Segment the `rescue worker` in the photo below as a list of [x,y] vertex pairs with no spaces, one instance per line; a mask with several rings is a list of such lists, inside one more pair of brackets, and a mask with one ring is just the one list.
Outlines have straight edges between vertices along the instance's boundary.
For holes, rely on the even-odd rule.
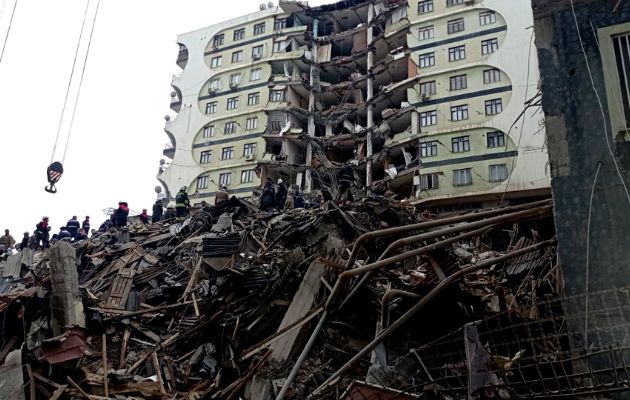
[[4,245],[7,250],[13,248],[16,243],[15,239],[10,235],[10,233],[9,229],[5,229],[5,235],[1,237],[0,238],[0,245]]
[[90,231],[91,226],[90,221],[90,217],[88,216],[86,216],[84,221],[82,223],[82,228],[84,231],[86,235],[88,235]]
[[215,199],[215,205],[218,205],[229,200],[229,194],[225,185],[224,184],[216,194]]
[[69,220],[66,225],[66,228],[71,235],[72,238],[75,238],[81,226],[77,218],[77,216],[73,216],[72,219]]
[[302,194],[303,193],[300,193],[299,189],[294,190],[293,198],[294,208],[296,209],[305,207],[305,200]]
[[47,216],[42,217],[42,221],[37,224],[36,227],[35,235],[38,247],[40,247],[43,249],[47,249],[49,246],[49,236],[50,228],[48,224],[49,220]]
[[164,215],[163,221],[164,219],[165,221],[174,219],[176,216],[175,209],[174,211],[173,207],[168,207]]
[[325,202],[333,201],[333,199],[332,195],[330,191],[327,187],[324,187],[321,189],[322,199]]
[[141,223],[147,225],[149,222],[150,217],[149,216],[147,212],[147,209],[143,209],[141,214],[139,216]]
[[84,228],[80,228],[75,238],[76,241],[84,240],[88,239],[88,237],[86,233],[83,229]]
[[162,201],[158,199],[153,206],[152,211],[152,222],[154,223],[158,222],[162,219],[163,211],[163,206]]
[[184,220],[188,215],[188,211],[190,203],[187,192],[187,186],[182,186],[176,196],[176,215],[178,220]]
[[25,232],[22,240],[19,246],[19,250],[21,251],[27,248],[28,248],[29,243],[30,239],[30,235],[29,232]]
[[277,184],[278,182],[278,185],[275,196],[277,209],[280,211],[284,210],[286,201],[287,199],[288,190],[282,179],[278,179]]
[[67,227],[64,226],[60,228],[60,231],[57,237],[60,240],[68,239],[69,240],[67,241],[72,240],[73,237],[71,233],[67,228]]
[[[339,184],[340,192],[339,190],[338,200],[343,200],[349,202],[354,202],[354,198],[351,189],[354,184],[354,173],[351,166],[346,164],[340,169],[338,176]],[[343,198],[345,194],[345,199]]]
[[264,188],[263,193],[261,197],[260,208],[263,211],[270,212],[274,212],[276,208],[276,204],[275,189],[272,182],[270,178],[268,178]]
[[127,223],[127,220],[129,213],[128,203],[120,201],[118,209],[115,212],[115,226],[122,228],[126,227]]

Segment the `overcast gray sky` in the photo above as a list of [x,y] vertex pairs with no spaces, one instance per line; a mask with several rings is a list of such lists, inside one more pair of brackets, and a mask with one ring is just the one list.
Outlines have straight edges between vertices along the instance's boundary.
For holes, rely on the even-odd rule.
[[[169,108],[171,75],[180,71],[175,64],[178,48],[175,41],[177,35],[257,10],[261,0],[239,0],[228,2],[213,0],[102,0],[65,165],[65,173],[58,185],[58,194],[45,193],[46,168],[49,164],[84,11],[87,0],[18,0],[13,25],[0,68],[2,131],[0,166],[2,193],[0,205],[0,229],[9,228],[18,241],[24,231],[32,231],[43,215],[50,216],[54,233],[75,213],[81,219],[90,214],[94,229],[106,218],[102,211],[125,199],[133,210],[150,209],[155,199],[156,174],[162,150],[168,139],[163,131],[165,114],[175,115]],[[2,0],[6,2],[0,22],[0,44],[5,36],[14,0]],[[61,158],[65,144],[63,129],[55,160]],[[335,1],[314,0],[311,5],[327,4]],[[92,15],[97,0],[92,0],[90,14]],[[67,114],[69,118],[73,104],[69,103]],[[81,64],[76,73],[77,83]]]

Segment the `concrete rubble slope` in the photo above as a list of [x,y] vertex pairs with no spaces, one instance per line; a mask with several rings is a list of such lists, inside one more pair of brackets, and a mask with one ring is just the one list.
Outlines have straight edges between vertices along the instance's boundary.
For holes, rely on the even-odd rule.
[[[550,199],[499,209],[453,212],[439,216],[418,212],[407,204],[380,197],[368,197],[352,204],[325,204],[320,207],[272,214],[260,211],[247,202],[234,198],[218,206],[198,210],[183,223],[130,226],[128,231],[111,230],[79,243],[54,243],[51,249],[25,258],[17,274],[12,261],[0,265],[13,271],[0,281],[0,311],[4,322],[0,346],[0,367],[13,372],[0,376],[0,386],[13,391],[18,384],[24,388],[25,398],[223,399],[384,398],[386,394],[415,399],[443,386],[453,398],[465,398],[469,385],[453,385],[440,373],[448,361],[413,356],[428,351],[422,347],[476,321],[508,315],[513,322],[538,321],[544,311],[536,305],[562,295],[561,275],[556,262]],[[484,372],[500,369],[517,358],[523,366],[536,356],[507,346],[486,360]],[[480,374],[473,382],[484,391],[502,379],[497,371]],[[23,382],[10,379],[21,365]],[[457,376],[459,360],[451,360],[452,376]]]

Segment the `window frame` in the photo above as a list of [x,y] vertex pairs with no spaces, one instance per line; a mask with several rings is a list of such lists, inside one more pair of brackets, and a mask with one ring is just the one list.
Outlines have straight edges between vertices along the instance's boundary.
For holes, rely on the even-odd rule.
[[465,21],[463,17],[460,17],[447,21],[447,34],[451,34],[461,32],[465,30]]
[[[432,80],[432,81],[421,82],[420,85],[420,95],[424,94],[428,96],[437,94],[437,89],[436,80]],[[429,90],[428,92],[424,89],[427,84],[428,86]]]
[[431,39],[435,37],[435,29],[434,25],[426,25],[428,26],[420,27],[418,29],[418,39],[419,41],[423,41]]
[[[472,177],[472,168],[464,168],[460,169],[454,169],[453,172],[453,186],[455,187],[464,186],[468,186],[473,184]],[[463,177],[459,175],[463,175],[464,179],[464,183],[458,182],[455,181],[458,180],[462,180],[460,179],[455,179]]]
[[491,84],[499,82],[501,82],[501,70],[497,68],[489,68],[491,69],[487,69],[483,70],[483,80],[484,84]]
[[[484,104],[485,106],[485,115],[488,116],[497,115],[503,112],[503,109],[502,98],[495,98],[497,99],[493,99],[485,100]],[[490,109],[490,114],[489,112]]]
[[494,148],[505,147],[505,133],[502,131],[491,131],[486,133],[486,142],[487,148]]
[[229,77],[229,83],[230,87],[240,85],[241,81],[241,74],[239,73],[234,73],[236,74],[231,74]]
[[[256,81],[261,79],[262,77],[262,68],[252,68],[250,71],[250,81]],[[258,78],[254,77],[255,73],[254,75],[255,70],[258,74]]]
[[232,51],[231,62],[232,63],[238,63],[243,61],[243,57],[244,51],[242,50],[238,50],[233,52]]
[[205,175],[197,177],[196,186],[197,190],[203,190],[208,188],[209,184],[209,177],[208,175]]
[[[258,127],[258,117],[250,117],[246,119],[246,129],[247,131],[256,130]],[[251,123],[249,122],[252,121]]]
[[226,108],[226,110],[233,110],[238,109],[239,101],[239,96],[235,96],[227,99]]
[[215,68],[220,68],[222,65],[222,58],[224,58],[220,55],[211,58],[210,68],[214,69]]
[[286,28],[287,24],[287,18],[275,18],[274,21],[274,31],[279,31]]
[[[420,124],[421,127],[436,126],[438,121],[437,116],[437,110],[429,110],[424,112],[420,112],[419,118]],[[424,119],[425,123],[422,123]]]
[[203,128],[203,132],[202,137],[205,138],[205,139],[214,137],[215,131],[215,125],[208,125]]
[[449,91],[456,91],[463,90],[467,89],[467,74],[463,74],[459,75],[451,76],[449,78]]
[[244,28],[239,28],[234,30],[233,33],[233,41],[236,42],[244,39],[245,37],[245,28],[243,27]]
[[217,91],[220,89],[220,78],[212,78],[214,79],[210,80],[208,87],[212,90]]
[[263,45],[259,45],[252,47],[252,58],[255,58],[257,55],[260,59],[261,58],[263,57],[264,47]]
[[434,10],[434,1],[432,0],[422,0],[418,2],[417,11],[418,14],[424,14],[435,11]]
[[[252,183],[254,179],[255,174],[255,170],[253,169],[249,169],[247,170],[242,170],[241,173],[241,183]],[[245,177],[246,179],[243,178]]]
[[248,94],[247,105],[249,106],[258,105],[260,102],[260,92],[254,92]]
[[259,22],[261,23],[254,24],[253,27],[253,35],[257,36],[265,33],[266,26],[266,22]]
[[212,150],[205,150],[200,153],[200,164],[207,164],[211,162],[212,160]]
[[491,10],[486,10],[484,11],[480,11],[479,14],[479,22],[480,26],[490,25],[496,23],[497,19],[496,18],[496,12]]
[[470,142],[470,137],[471,136],[467,135],[460,136],[451,138],[451,153],[465,153],[471,151]]
[[224,124],[223,134],[226,135],[236,134],[237,132],[237,125],[236,121],[229,121]]
[[224,33],[220,33],[222,34],[215,35],[213,39],[213,47],[218,47],[224,44],[225,39],[225,35]]
[[492,38],[485,40],[481,41],[481,51],[482,55],[487,55],[495,53],[498,49],[499,48],[498,43],[498,38]]
[[419,68],[429,68],[435,65],[435,52],[426,52],[428,53],[419,54],[418,58],[419,62],[418,64]]
[[245,143],[243,146],[243,155],[244,157],[248,155],[256,155],[257,145],[257,143],[253,142],[249,142],[251,143]]
[[451,121],[461,121],[468,120],[469,118],[469,105],[467,104],[462,104],[460,105],[456,105],[451,107]]
[[421,159],[422,158],[427,158],[434,157],[438,156],[438,141],[436,140],[430,140],[432,141],[421,142],[419,148],[420,146],[420,151],[419,151]]
[[234,146],[227,146],[222,148],[221,156],[221,160],[230,160],[234,159]]
[[466,58],[466,45],[464,44],[465,45],[460,45],[452,47],[448,49],[448,58],[449,62],[455,62],[463,60],[467,59]]
[[207,115],[216,113],[218,109],[218,102],[216,101],[212,101],[214,102],[210,102],[206,103],[206,105],[205,114]]
[[[439,189],[439,173],[435,172],[436,173],[420,174],[420,189],[423,190],[435,190]],[[432,185],[429,186],[429,180],[431,181]]]
[[[269,99],[270,102],[285,102],[286,100],[286,89],[281,89],[283,90],[270,90]],[[280,94],[280,97],[278,97],[278,94]]]
[[446,0],[446,5],[447,7],[451,7],[457,5],[463,4],[464,2],[464,0]]
[[[489,174],[488,177],[489,182],[498,183],[503,182],[507,180],[509,175],[508,171],[507,164],[492,164],[494,165],[489,165],[489,171],[488,169]],[[499,171],[503,171],[503,175],[501,175],[502,179],[496,178],[496,176],[493,180],[493,170],[494,168],[495,172]],[[499,175],[497,174],[495,173],[495,175]]]
[[232,172],[225,172],[219,174],[219,184],[222,186],[231,186],[232,182],[231,180],[232,174]]

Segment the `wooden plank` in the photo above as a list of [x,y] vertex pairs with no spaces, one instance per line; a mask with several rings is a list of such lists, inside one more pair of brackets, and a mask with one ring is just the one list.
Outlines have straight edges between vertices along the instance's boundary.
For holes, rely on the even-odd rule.
[[55,391],[49,398],[49,400],[57,400],[65,391],[67,387],[67,385],[63,385],[58,388]]
[[26,365],[27,369],[27,372],[29,376],[29,384],[30,400],[36,400],[36,387],[35,378],[34,378],[32,369],[31,365],[27,363]]
[[133,278],[135,274],[135,261],[120,268],[118,273],[111,284],[105,308],[121,309],[125,309],[129,293],[133,284]]
[[109,370],[107,358],[107,337],[104,332],[102,335],[102,352],[101,352],[103,368],[103,379],[104,393],[105,397],[109,397],[108,376],[108,370]]
[[156,352],[152,352],[151,356],[154,368],[156,370],[157,380],[160,387],[160,391],[163,395],[167,393],[165,389],[161,371],[161,368],[158,357]]
[[161,337],[150,330],[144,328],[136,321],[131,320],[130,322],[129,320],[129,325],[157,343],[159,343],[162,341]]
[[[317,260],[311,263],[306,273],[298,290],[294,296],[292,301],[278,329],[280,331],[296,323],[309,313],[314,304],[318,292],[321,285],[321,277],[323,277],[325,270],[325,265]],[[301,328],[287,333],[282,341],[276,341],[269,347],[272,351],[271,359],[278,361],[285,361],[290,357],[299,335]]]
[[123,369],[125,367],[126,361],[126,354],[127,350],[128,342],[131,332],[129,328],[126,328],[123,337],[119,361],[119,369]]

